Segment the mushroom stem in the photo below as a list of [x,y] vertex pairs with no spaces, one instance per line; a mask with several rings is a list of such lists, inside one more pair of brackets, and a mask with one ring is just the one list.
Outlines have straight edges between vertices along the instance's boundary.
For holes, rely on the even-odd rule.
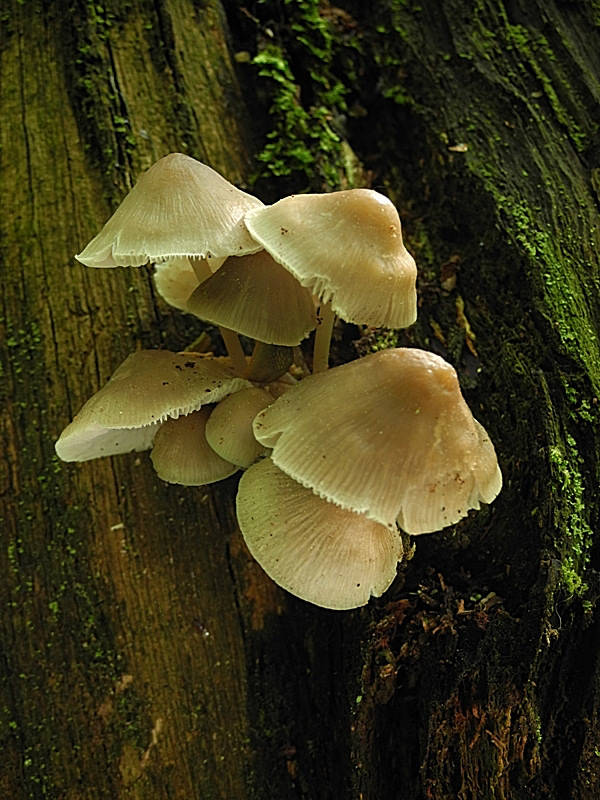
[[199,282],[202,283],[213,275],[206,258],[198,258],[190,257],[189,261]]
[[261,383],[268,383],[278,378],[287,372],[293,362],[293,351],[292,347],[271,344],[257,341],[254,347],[253,353],[248,367],[244,376],[249,380]]
[[211,339],[207,332],[203,331],[198,337],[185,348],[184,352],[205,353],[209,352],[212,346]]
[[328,369],[328,364],[330,343],[335,319],[335,313],[332,308],[330,303],[321,304],[319,317],[320,321],[316,329],[314,342],[313,355],[313,373],[325,371]]
[[240,376],[245,372],[247,366],[246,359],[238,335],[232,330],[219,325],[219,330],[234,368]]

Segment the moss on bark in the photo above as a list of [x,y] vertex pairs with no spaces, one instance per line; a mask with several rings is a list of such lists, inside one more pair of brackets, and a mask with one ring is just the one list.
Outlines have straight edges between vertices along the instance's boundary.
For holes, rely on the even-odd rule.
[[[385,187],[400,208],[408,244],[420,264],[420,319],[412,331],[369,333],[358,346],[364,351],[402,343],[434,348],[457,366],[469,401],[496,441],[505,475],[505,489],[493,508],[444,535],[421,541],[405,577],[374,614],[354,723],[355,793],[364,797],[466,797],[595,796],[598,771],[588,743],[597,727],[597,654],[591,645],[597,600],[597,547],[592,536],[598,520],[598,272],[597,109],[599,82],[597,13],[593,4],[526,6],[519,3],[479,2],[468,8],[456,3],[347,3],[319,8],[332,39],[326,63],[330,82],[340,81],[344,106],[330,107],[341,139],[346,138],[363,165],[363,180]],[[294,2],[253,6],[258,17],[269,24],[291,75],[296,76],[296,100],[311,111],[304,58],[286,35],[286,10]],[[583,685],[576,699],[566,700],[579,649],[586,654]]]
[[[0,622],[5,649],[0,688],[0,733],[5,761],[0,783],[4,796],[130,798],[456,798],[595,797],[598,793],[598,551],[592,536],[598,525],[598,151],[596,143],[600,73],[597,4],[446,3],[302,3],[291,0],[225,4],[234,37],[231,54],[222,9],[218,2],[39,3],[14,1],[2,19],[0,176],[12,193],[0,221],[4,275],[0,319],[1,560],[7,612]],[[194,338],[200,327],[156,300],[147,270],[83,270],[71,261],[145,166],[172,149],[204,159],[239,184],[250,175],[249,150],[258,134],[265,135],[255,187],[268,200],[290,191],[368,184],[388,192],[400,209],[408,245],[420,263],[420,320],[409,332],[344,330],[334,352],[339,357],[395,344],[432,348],[456,364],[469,403],[496,442],[506,482],[497,503],[443,534],[419,538],[417,550],[386,597],[357,612],[338,614],[312,608],[276,589],[250,560],[237,533],[232,504],[235,479],[203,492],[161,485],[142,456],[76,466],[57,463],[51,443],[70,417],[136,344],[179,348]]]
[[[168,151],[186,148],[206,158],[237,181],[248,166],[242,111],[233,78],[220,5],[211,2],[202,9],[189,3],[121,4],[14,2],[2,25],[2,185],[7,187],[1,225],[3,269],[0,349],[3,368],[0,432],[4,453],[0,475],[4,615],[0,734],[5,762],[0,779],[3,797],[244,797],[249,761],[244,658],[234,589],[221,593],[218,587],[229,574],[225,533],[232,528],[229,493],[185,492],[158,484],[146,461],[135,457],[80,467],[58,463],[52,445],[65,422],[138,344],[180,347],[195,335],[187,320],[173,317],[154,296],[148,269],[84,271],[71,257],[93,235],[140,170]],[[194,120],[185,113],[186,104],[201,109]],[[156,50],[170,63],[156,63]],[[207,64],[197,75],[195,60]]]

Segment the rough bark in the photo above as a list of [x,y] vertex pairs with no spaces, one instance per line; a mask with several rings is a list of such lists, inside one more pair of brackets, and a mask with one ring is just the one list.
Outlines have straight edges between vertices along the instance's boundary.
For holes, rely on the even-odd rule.
[[[598,395],[600,380],[598,271],[600,158],[597,113],[600,91],[600,13],[596,2],[442,2],[322,3],[187,1],[108,3],[13,1],[1,15],[0,63],[1,305],[0,312],[0,515],[2,591],[0,692],[1,794],[13,798],[399,798],[414,799],[593,798],[600,794],[598,618]],[[199,322],[168,309],[155,295],[148,270],[86,270],[72,261],[142,170],[168,151],[181,150],[207,162],[241,186],[250,177],[252,151],[270,142],[256,187],[266,201],[290,191],[369,183],[388,192],[400,209],[408,245],[420,264],[420,322],[406,333],[341,330],[334,351],[338,359],[396,342],[435,349],[456,365],[469,403],[496,443],[506,485],[496,503],[450,530],[418,539],[416,553],[385,597],[356,612],[339,613],[308,606],[273,586],[244,550],[233,513],[236,478],[202,491],[162,485],[143,454],[69,466],[56,461],[52,444],[66,422],[136,346],[182,348],[202,330]],[[262,77],[246,58],[262,53]]]
[[146,457],[63,466],[53,454],[53,440],[84,400],[105,381],[128,353],[141,345],[180,348],[196,335],[189,319],[176,318],[155,298],[148,269],[84,271],[71,258],[92,236],[139,172],[168,151],[189,150],[239,182],[248,166],[241,101],[233,75],[220,6],[179,2],[161,4],[13,3],[3,22],[2,65],[2,149],[3,369],[2,392],[2,581],[9,613],[3,614],[2,797],[244,797],[250,764],[244,648],[229,551],[234,524],[230,485],[213,490],[188,492],[157,482]]

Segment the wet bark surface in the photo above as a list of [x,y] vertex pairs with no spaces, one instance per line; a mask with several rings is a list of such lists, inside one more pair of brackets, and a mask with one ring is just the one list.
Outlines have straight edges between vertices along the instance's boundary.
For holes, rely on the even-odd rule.
[[[139,2],[123,4],[12,2],[2,13],[0,47],[0,179],[2,184],[0,315],[0,556],[2,587],[0,692],[1,794],[17,798],[415,798],[595,798],[600,791],[598,708],[598,393],[600,381],[598,326],[600,19],[595,2],[515,3],[340,3]],[[137,346],[182,349],[202,331],[202,323],[167,307],[155,293],[149,269],[88,270],[72,261],[145,168],[167,152],[181,151],[203,160],[244,188],[253,172],[252,155],[270,141],[290,146],[270,150],[254,189],[267,201],[292,191],[367,184],[389,194],[398,206],[408,247],[419,264],[419,321],[405,333],[338,328],[333,357],[342,360],[387,345],[419,346],[439,353],[456,366],[467,401],[495,442],[506,485],[496,503],[441,534],[423,536],[388,593],[362,610],[341,613],[313,607],[277,589],[247,555],[234,516],[235,476],[211,488],[187,489],[160,483],[144,453],[76,465],[58,462],[52,443],[80,406]],[[257,53],[271,53],[260,69],[250,63]],[[285,156],[294,169],[273,168]]]

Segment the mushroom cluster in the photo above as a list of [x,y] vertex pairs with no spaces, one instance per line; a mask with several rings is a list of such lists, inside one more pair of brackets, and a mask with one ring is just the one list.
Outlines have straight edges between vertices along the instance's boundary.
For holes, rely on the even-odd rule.
[[[455,370],[438,355],[412,348],[389,349],[329,369],[329,345],[335,318],[370,326],[407,327],[416,320],[416,265],[404,246],[398,212],[389,199],[370,188],[289,196],[269,206],[233,186],[210,167],[177,152],[160,159],[139,180],[97,236],[75,258],[88,267],[153,266],[156,289],[168,303],[219,327],[228,357],[202,353],[140,350],[126,358],[105,386],[89,399],[56,441],[57,456],[68,462],[149,449],[153,466],[162,480],[192,486],[215,482],[243,469],[237,496],[237,518],[248,549],[271,578],[294,595],[326,608],[350,610],[387,590],[404,555],[402,531],[411,536],[441,530],[497,497],[502,481],[493,445],[462,397]],[[315,330],[311,373],[292,367],[293,349]],[[256,340],[251,356],[244,352],[238,334]]]

